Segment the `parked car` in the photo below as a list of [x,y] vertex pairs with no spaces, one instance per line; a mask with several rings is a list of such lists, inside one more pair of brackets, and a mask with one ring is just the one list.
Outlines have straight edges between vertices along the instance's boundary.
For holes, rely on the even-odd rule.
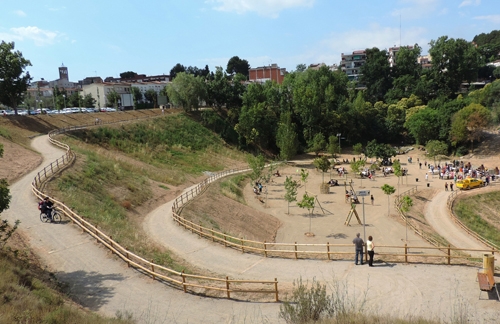
[[104,109],[106,110],[104,111],[109,112],[116,112],[117,110],[118,109],[108,107]]
[[465,190],[479,187],[483,187],[485,184],[485,182],[483,180],[474,178],[468,178],[461,180],[457,181],[456,186],[457,188]]

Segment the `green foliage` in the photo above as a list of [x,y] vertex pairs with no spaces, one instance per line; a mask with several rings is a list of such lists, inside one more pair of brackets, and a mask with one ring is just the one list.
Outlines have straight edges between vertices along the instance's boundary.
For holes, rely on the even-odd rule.
[[191,74],[180,72],[167,87],[167,94],[173,104],[177,106],[181,106],[186,111],[197,110],[201,101],[205,99],[206,95],[206,85],[200,76],[196,77]]
[[391,145],[387,144],[378,144],[376,140],[375,139],[367,143],[365,150],[365,155],[368,157],[374,157],[382,159],[387,159],[396,155],[396,151]]
[[247,174],[242,175],[237,175],[229,178],[220,182],[221,193],[227,197],[235,200],[245,205],[245,201],[242,188],[242,184],[249,178]]
[[95,106],[96,101],[92,96],[91,94],[86,94],[82,99],[82,107],[90,108],[94,108]]
[[426,146],[427,154],[429,157],[433,158],[437,157],[441,155],[446,155],[448,151],[448,145],[445,143],[440,141],[434,140],[430,140],[432,141],[428,141]]
[[366,86],[366,97],[370,102],[374,103],[383,99],[388,90],[391,88],[392,81],[390,73],[390,67],[388,59],[388,54],[386,50],[380,50],[375,47],[370,49],[366,49],[366,62],[360,69],[361,77],[360,82]]
[[400,161],[399,160],[395,160],[392,165],[394,173],[398,178],[398,182],[399,184],[399,179],[403,174]]
[[326,294],[326,286],[321,284],[314,279],[313,280],[310,287],[302,282],[302,278],[294,282],[294,286],[290,300],[285,301],[280,307],[280,311],[279,316],[288,324],[305,324],[318,321],[323,318],[333,317],[335,308],[333,297]]
[[353,162],[350,163],[350,167],[353,173],[357,175],[359,175],[361,171],[361,169],[365,166],[366,162],[365,160],[358,159],[357,161]]
[[157,107],[158,95],[156,91],[152,89],[148,89],[144,94],[145,99],[149,102],[152,103],[153,103],[153,107],[155,108]]
[[288,160],[295,156],[297,152],[298,148],[298,139],[297,134],[295,130],[296,127],[294,123],[292,123],[291,116],[291,112],[286,112],[281,115],[281,119],[279,124],[277,133],[276,138],[276,143],[280,151],[280,158],[283,160]]
[[353,145],[353,153],[357,155],[361,155],[359,154],[363,153],[363,145],[360,143],[356,143],[358,144]]
[[289,177],[287,176],[284,184],[286,193],[285,191],[284,199],[287,201],[288,205],[287,212],[289,215],[289,203],[297,200],[297,189],[299,185],[297,181],[293,180],[291,176]]
[[23,94],[25,93],[32,78],[30,77],[29,72],[25,72],[26,68],[32,65],[30,61],[24,58],[20,51],[14,51],[15,47],[14,42],[8,43],[2,40],[0,44],[0,103],[15,109],[17,114],[17,105],[22,102]]
[[317,158],[313,160],[313,164],[315,167],[323,172],[327,172],[329,169],[331,165],[331,163],[327,157],[323,155],[319,158]]
[[310,214],[312,214],[314,210],[315,206],[315,197],[313,196],[309,196],[306,191],[303,196],[301,201],[297,202],[297,204],[300,208],[308,210]]
[[406,195],[402,198],[401,203],[401,207],[400,207],[403,212],[407,213],[413,205],[413,200],[407,195]]
[[428,108],[419,110],[410,116],[405,123],[405,126],[416,141],[417,144],[424,144],[431,140],[439,137],[439,112],[436,110]]
[[309,174],[309,172],[305,169],[301,168],[303,169],[300,169],[301,182],[306,186],[307,181]]
[[251,170],[250,178],[255,181],[256,180],[260,179],[262,177],[262,173],[265,167],[265,159],[263,155],[259,154],[260,155],[254,156],[249,155],[247,161],[252,171]]
[[334,159],[336,156],[336,155],[341,153],[341,149],[339,143],[339,139],[337,136],[333,135],[332,135],[328,138],[328,142],[327,151]]
[[241,74],[247,77],[248,77],[249,73],[250,66],[247,60],[241,59],[237,56],[232,56],[229,60],[227,64],[226,71],[226,73],[230,75],[237,74]]
[[395,193],[396,191],[395,187],[391,186],[387,184],[383,184],[385,185],[381,186],[381,189],[384,193],[385,194],[389,196]]
[[492,120],[491,112],[480,104],[473,103],[459,111],[453,116],[450,134],[450,136],[454,145],[467,141],[472,142],[480,139],[483,131],[485,129],[489,126]]
[[222,169],[222,163],[203,155],[215,152],[214,158],[220,153],[228,151],[220,138],[198,123],[184,115],[180,114],[122,126],[118,128],[102,127],[73,132],[72,134],[83,141],[106,148],[120,151],[143,162],[151,164],[158,167],[175,166],[178,171],[194,174],[198,174],[204,171],[214,171]]
[[325,137],[322,133],[317,133],[309,144],[309,151],[313,152],[318,156],[320,152],[324,150],[326,146],[326,142]]
[[118,108],[119,100],[120,102],[121,98],[119,94],[113,89],[107,93],[106,96],[106,104],[109,108],[110,107]]
[[9,208],[11,198],[9,187],[8,189],[8,184],[6,179],[0,179],[0,213]]

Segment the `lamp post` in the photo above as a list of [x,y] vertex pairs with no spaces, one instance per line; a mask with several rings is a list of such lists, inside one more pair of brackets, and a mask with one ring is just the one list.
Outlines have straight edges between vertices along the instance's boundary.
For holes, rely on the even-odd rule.
[[64,102],[64,108],[66,108],[66,103],[65,98],[66,100],[66,96],[67,95],[63,94]]

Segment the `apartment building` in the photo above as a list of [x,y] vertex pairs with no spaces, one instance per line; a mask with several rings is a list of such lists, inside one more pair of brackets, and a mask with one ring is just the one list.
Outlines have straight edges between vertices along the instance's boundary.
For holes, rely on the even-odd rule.
[[133,96],[130,83],[118,83],[105,82],[101,83],[94,83],[82,86],[82,96],[89,94],[96,100],[96,104],[97,108],[107,107],[107,96],[110,92],[114,90],[119,94],[120,98],[117,103],[118,107],[122,108],[127,109],[133,108]]
[[359,77],[360,73],[360,68],[365,64],[366,60],[366,50],[359,50],[351,52],[353,54],[347,54],[341,53],[341,60],[340,67],[343,72],[347,74],[349,81],[357,81]]

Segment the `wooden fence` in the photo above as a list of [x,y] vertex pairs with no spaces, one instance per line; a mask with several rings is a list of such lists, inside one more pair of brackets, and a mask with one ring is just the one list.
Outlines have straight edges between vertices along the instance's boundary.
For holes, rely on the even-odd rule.
[[[176,271],[147,260],[139,256],[128,250],[113,240],[112,237],[99,230],[97,226],[90,223],[73,211],[62,202],[52,197],[50,197],[57,209],[85,232],[109,249],[115,255],[127,263],[128,267],[132,267],[147,275],[151,276],[155,280],[161,281],[171,286],[182,288],[184,292],[198,293],[208,291],[213,291],[224,294],[225,297],[232,298],[232,294],[248,293],[269,294],[273,295],[275,301],[279,301],[278,287],[278,283],[277,279],[265,281],[261,280],[249,280],[231,279],[227,276],[220,278],[197,275]],[[53,131],[49,133],[49,141],[54,145],[66,150],[65,154],[38,172],[32,183],[32,191],[37,198],[42,199],[46,196],[43,192],[43,186],[45,182],[68,166],[75,160],[76,156],[71,150],[69,146],[54,139],[55,135],[79,129],[90,127],[96,125],[90,124],[89,125],[73,126]],[[131,120],[125,120],[113,123],[127,122]],[[137,118],[132,121],[139,120]]]
[[[175,199],[172,208],[172,217],[175,222],[198,236],[245,253],[253,253],[262,255],[266,257],[303,258],[321,258],[331,260],[353,259],[353,244],[327,244],[291,243],[260,242],[237,237],[194,223],[182,217],[181,212],[183,207],[206,189],[210,183],[223,177],[247,171],[249,169],[233,169],[214,174]],[[451,252],[476,251],[494,254],[499,249],[483,250],[465,249],[448,246],[440,246],[439,243],[409,223],[409,225],[415,233],[431,243],[434,247],[408,246],[377,245],[377,255],[391,260],[408,262],[413,261],[420,262],[440,260],[450,265],[452,259],[465,259],[464,255],[451,255]],[[396,208],[402,218],[406,221],[406,215],[401,211],[399,203],[400,199],[396,197]],[[417,188],[413,187],[399,196],[411,194],[417,192]],[[428,253],[420,252],[428,250],[432,251]],[[436,250],[442,253],[436,254]]]

